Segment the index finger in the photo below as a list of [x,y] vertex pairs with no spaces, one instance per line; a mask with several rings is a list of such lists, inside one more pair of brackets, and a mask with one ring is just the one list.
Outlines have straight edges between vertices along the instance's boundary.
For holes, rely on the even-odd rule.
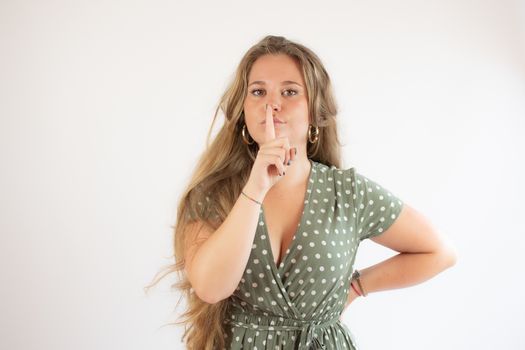
[[265,134],[266,138],[265,142],[271,141],[271,140],[275,139],[275,132],[273,120],[272,109],[267,107],[269,106],[266,103],[265,107],[266,119]]

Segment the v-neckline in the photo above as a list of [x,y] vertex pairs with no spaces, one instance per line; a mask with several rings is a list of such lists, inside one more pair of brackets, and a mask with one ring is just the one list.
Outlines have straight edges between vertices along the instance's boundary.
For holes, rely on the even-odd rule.
[[[318,169],[314,169],[315,161],[308,159],[311,164],[310,171],[308,177],[306,190],[304,194],[303,203],[303,210],[300,218],[299,223],[289,244],[283,255],[278,265],[275,261],[270,237],[263,206],[261,205],[262,220],[264,228],[264,232],[268,238],[263,241],[266,241],[268,247],[270,262],[271,265],[277,273],[280,273],[282,268],[283,270],[286,265],[286,261],[295,243],[297,243],[298,237],[298,232],[300,232],[304,224],[304,219],[306,215],[307,211],[307,207],[310,202],[310,198],[313,185],[315,182],[314,175]],[[278,249],[281,249],[280,245]]]

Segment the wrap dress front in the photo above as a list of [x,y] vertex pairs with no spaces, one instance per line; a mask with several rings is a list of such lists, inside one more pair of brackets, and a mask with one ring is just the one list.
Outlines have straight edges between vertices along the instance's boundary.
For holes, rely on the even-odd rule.
[[349,291],[354,262],[359,244],[365,239],[381,234],[395,221],[402,209],[403,201],[372,180],[357,172],[355,168],[341,169],[311,160],[311,166],[301,219],[291,242],[279,265],[275,264],[265,221],[264,210],[261,205],[258,224],[251,251],[244,273],[235,291],[228,299],[227,315],[224,320],[224,334],[227,350],[304,349],[358,349],[353,335],[345,324],[339,319],[345,307]]

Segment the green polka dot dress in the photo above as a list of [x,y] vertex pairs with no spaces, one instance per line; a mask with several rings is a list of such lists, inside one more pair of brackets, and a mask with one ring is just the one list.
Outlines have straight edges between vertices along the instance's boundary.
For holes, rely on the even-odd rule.
[[355,339],[346,325],[339,320],[345,306],[349,290],[354,261],[359,244],[362,240],[381,234],[397,219],[404,202],[383,187],[351,168],[343,170],[311,160],[312,164],[301,218],[293,238],[278,267],[275,263],[265,222],[264,211],[261,206],[257,229],[248,262],[239,284],[234,292],[228,299],[228,310],[224,321],[226,346],[227,350],[299,349],[358,349]]

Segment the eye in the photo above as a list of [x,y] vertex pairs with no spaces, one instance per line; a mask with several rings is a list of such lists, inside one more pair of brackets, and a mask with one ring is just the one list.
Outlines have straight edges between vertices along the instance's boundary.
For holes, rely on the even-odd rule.
[[294,94],[290,96],[293,96],[297,94],[297,91],[292,89],[288,89],[284,91],[290,91],[294,92]]
[[[286,92],[292,92],[294,93],[288,96],[293,96],[297,95],[298,92],[296,90],[292,89],[283,90]],[[256,94],[256,92],[261,91],[265,91],[262,89],[253,89],[255,90],[251,90],[251,93],[255,96],[261,96],[258,94]]]
[[254,94],[254,92],[261,91],[263,90],[260,89],[255,89],[250,92],[256,96],[260,96],[256,94]]

